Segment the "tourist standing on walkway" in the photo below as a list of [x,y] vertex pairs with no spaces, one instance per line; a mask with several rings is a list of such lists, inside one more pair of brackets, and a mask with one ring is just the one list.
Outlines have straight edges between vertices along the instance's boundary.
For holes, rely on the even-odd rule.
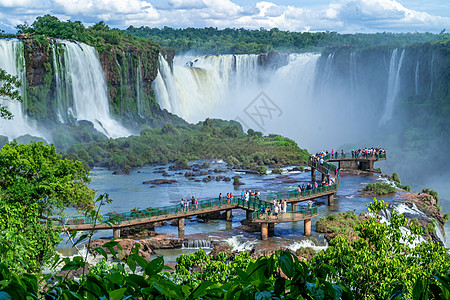
[[285,199],[282,204],[282,209],[285,214],[287,211],[287,203]]
[[219,193],[219,198],[218,196],[220,204],[222,204],[222,195],[223,194]]

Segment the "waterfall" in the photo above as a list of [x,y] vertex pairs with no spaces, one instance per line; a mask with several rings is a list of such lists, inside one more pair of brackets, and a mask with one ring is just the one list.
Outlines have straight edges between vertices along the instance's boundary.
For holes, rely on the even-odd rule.
[[352,109],[357,104],[357,100],[356,97],[358,85],[357,76],[357,66],[356,53],[351,51],[350,56],[350,63],[349,68],[350,68],[349,72],[350,76],[350,89],[352,104]]
[[416,66],[414,79],[415,83],[415,95],[417,96],[419,93],[419,61],[417,61]]
[[[173,70],[171,70],[168,64],[160,54],[159,61],[159,68],[158,75],[153,85],[159,103],[161,107],[184,118],[190,122],[195,122],[203,120],[207,117],[214,116],[214,112],[230,98],[233,93],[240,89],[245,89],[255,84],[258,79],[258,55],[229,55],[196,57],[176,56],[174,60]],[[227,101],[227,105],[231,104]]]
[[200,249],[198,248],[207,249],[212,249],[213,247],[211,240],[185,240],[182,245],[182,249]]
[[25,89],[27,85],[26,79],[24,51],[22,42],[16,39],[0,39],[0,67],[13,76],[17,76],[22,83],[22,87],[20,89],[20,93],[22,97],[22,103],[14,100],[12,101],[6,97],[0,96],[0,104],[6,106],[8,109],[14,116],[12,120],[8,120],[0,119],[0,135],[7,136],[10,140],[27,134],[34,136],[45,137],[37,128],[35,123],[30,121],[26,116],[24,112],[24,108],[26,105],[26,94]]
[[143,118],[144,118],[144,113],[145,111],[143,97],[144,93],[143,89],[142,72],[142,68],[140,59],[139,58],[139,63],[136,69],[136,91],[137,105],[137,109],[138,115]]
[[398,49],[396,48],[392,53],[390,62],[389,66],[389,70],[387,86],[387,92],[385,108],[384,112],[380,120],[379,124],[382,125],[392,118],[394,107],[395,101],[400,90],[400,72],[405,52],[404,48],[401,53],[400,58],[398,58]]
[[[82,43],[77,43],[61,40],[57,42],[64,46],[64,71],[59,73],[59,80],[70,93],[70,95],[65,95],[65,100],[59,99],[59,101],[73,101],[72,111],[68,110],[68,114],[73,114],[77,121],[82,120],[86,120],[92,122],[95,128],[109,137],[115,138],[118,137],[129,136],[131,133],[115,120],[111,116],[109,110],[109,101],[104,72],[101,66],[97,53],[94,48]],[[64,107],[63,103],[57,106]]]

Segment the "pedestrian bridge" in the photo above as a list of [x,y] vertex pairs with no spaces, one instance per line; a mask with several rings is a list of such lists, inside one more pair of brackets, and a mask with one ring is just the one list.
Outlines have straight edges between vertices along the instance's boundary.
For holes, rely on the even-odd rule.
[[[332,179],[334,183],[329,185],[302,191],[297,190],[262,193],[260,198],[251,197],[248,201],[239,197],[231,199],[213,199],[199,200],[198,205],[190,205],[186,208],[179,205],[175,205],[118,213],[109,213],[96,218],[92,218],[88,216],[73,216],[62,222],[64,230],[112,230],[115,238],[120,237],[120,230],[124,228],[177,219],[179,235],[183,235],[185,218],[208,213],[226,211],[226,219],[231,221],[233,209],[246,209],[248,221],[261,224],[261,239],[267,239],[268,231],[272,231],[275,223],[304,221],[304,234],[308,236],[311,232],[311,219],[318,216],[317,207],[300,208],[296,205],[301,202],[327,196],[329,205],[333,204],[334,197],[338,190],[340,180],[339,171],[333,164],[327,163],[333,159],[327,156],[322,165],[308,160],[308,164],[311,168],[312,181],[315,181],[315,170],[322,172],[322,179],[329,183]],[[287,212],[274,215],[273,199],[284,201],[288,204]]]

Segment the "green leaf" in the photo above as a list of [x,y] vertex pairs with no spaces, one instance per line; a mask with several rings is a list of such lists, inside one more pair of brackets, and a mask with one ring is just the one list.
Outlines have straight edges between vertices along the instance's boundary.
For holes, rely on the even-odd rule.
[[130,256],[128,256],[126,260],[126,262],[131,271],[134,273],[136,269],[136,261]]
[[112,300],[118,300],[122,299],[122,298],[124,294],[127,289],[128,288],[121,288],[110,292],[109,295],[109,299]]
[[0,300],[12,300],[12,298],[8,293],[1,291],[0,292]]
[[281,269],[285,275],[289,278],[292,278],[294,274],[294,263],[292,257],[292,255],[288,254],[285,252],[284,254],[278,257],[278,261]]
[[265,291],[261,292],[257,292],[255,295],[255,300],[271,300],[272,298],[272,294],[268,291]]
[[158,273],[163,269],[164,265],[164,261],[163,257],[157,257],[149,262],[145,268],[145,273],[148,275],[154,275]]
[[103,255],[104,258],[107,259],[107,255],[106,251],[102,248],[98,247],[98,248],[93,249],[100,254]]

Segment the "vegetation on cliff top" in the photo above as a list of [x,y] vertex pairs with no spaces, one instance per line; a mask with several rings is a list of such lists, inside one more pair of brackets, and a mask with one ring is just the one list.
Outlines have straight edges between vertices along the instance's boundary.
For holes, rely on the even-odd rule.
[[299,148],[295,142],[287,138],[277,135],[262,136],[260,132],[249,131],[249,135],[244,133],[240,124],[235,121],[226,121],[215,119],[208,119],[197,124],[175,126],[168,123],[161,128],[153,129],[149,128],[141,131],[141,135],[124,138],[95,141],[89,143],[73,145],[68,148],[65,157],[75,160],[79,159],[88,163],[90,167],[97,166],[107,167],[113,169],[129,169],[151,164],[165,164],[182,160],[190,160],[210,158],[217,158],[224,159],[232,166],[238,165],[243,168],[255,169],[265,165],[285,165],[300,164],[308,160],[308,152]]
[[60,39],[73,40],[85,43],[96,48],[105,74],[109,95],[111,111],[115,116],[119,116],[123,124],[135,127],[145,124],[155,127],[162,127],[167,121],[176,124],[185,122],[173,114],[160,109],[151,86],[152,81],[156,78],[158,70],[158,58],[161,47],[150,39],[136,37],[121,30],[109,28],[103,21],[86,28],[81,22],[61,21],[56,17],[49,15],[45,15],[36,19],[31,25],[23,24],[18,26],[20,38],[24,39],[28,86],[26,88],[29,100],[26,109],[28,115],[42,122],[58,122],[58,116],[52,107],[58,107],[57,100],[53,93],[56,88],[55,74],[65,71],[53,69],[60,64],[54,61],[53,51],[60,57],[64,52],[64,48],[53,39]]
[[207,28],[193,28],[177,29],[166,27],[160,29],[143,26],[138,28],[131,26],[125,31],[139,37],[150,38],[157,42],[163,47],[172,48],[179,52],[194,51],[205,54],[215,54],[264,53],[273,51],[280,52],[294,52],[317,51],[327,47],[341,46],[364,47],[389,44],[396,47],[414,43],[446,38],[450,38],[450,34],[414,33],[399,33],[351,34],[339,34],[335,32],[295,32],[279,30],[278,28],[253,30],[241,28],[237,29],[225,28],[227,29]]

